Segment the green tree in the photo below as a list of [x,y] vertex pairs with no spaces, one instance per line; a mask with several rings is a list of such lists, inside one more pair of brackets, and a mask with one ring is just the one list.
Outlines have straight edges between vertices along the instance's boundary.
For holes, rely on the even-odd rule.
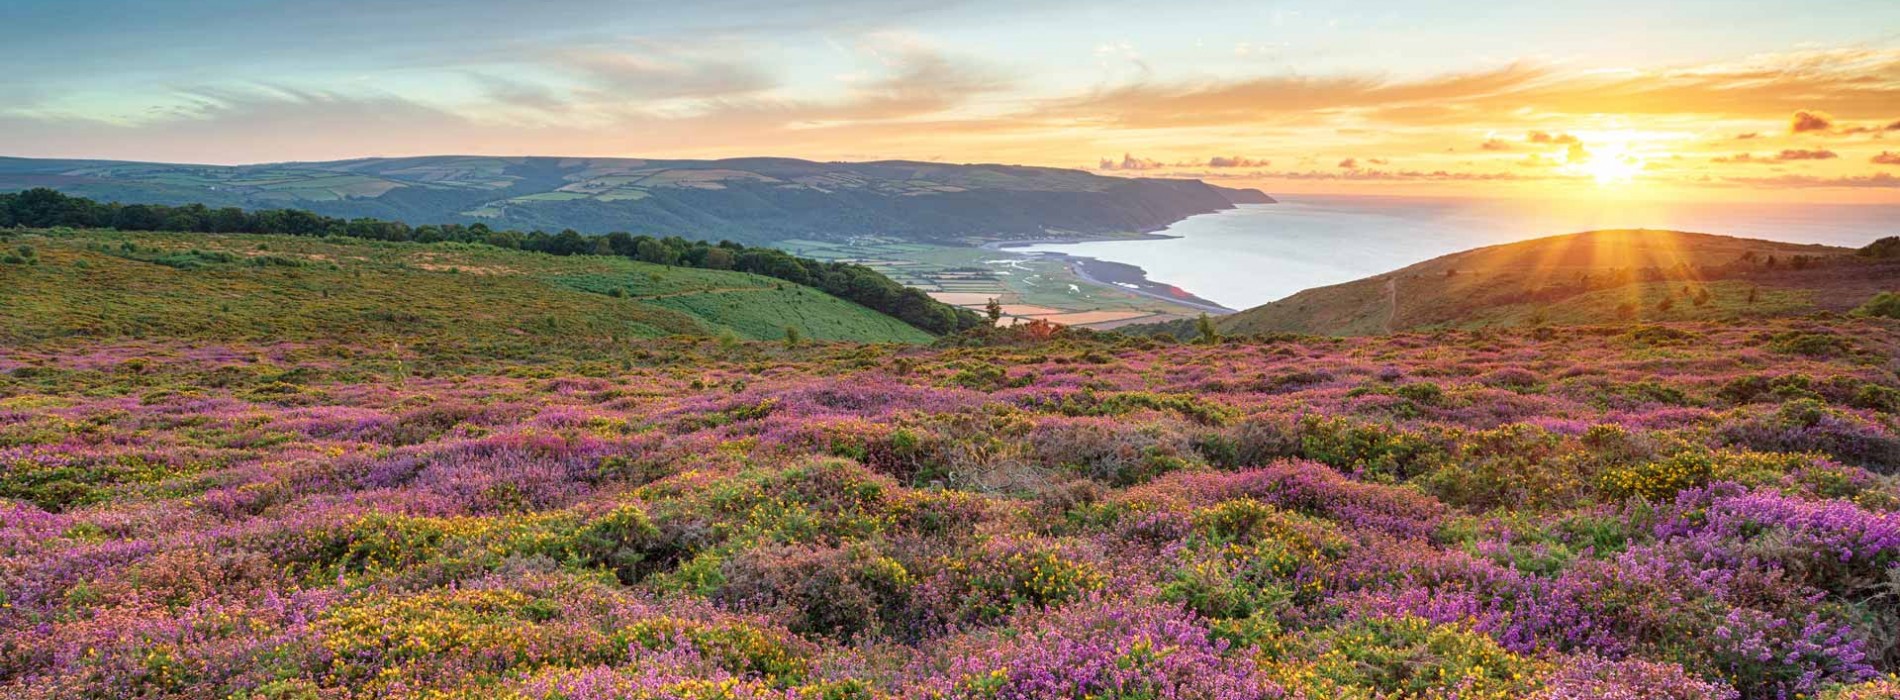
[[1196,321],[1196,329],[1199,336],[1199,342],[1209,345],[1214,345],[1220,343],[1220,336],[1214,322],[1206,313],[1202,313]]
[[994,326],[1000,323],[1003,313],[1002,306],[997,298],[990,298],[987,302],[985,307],[986,315],[991,325]]

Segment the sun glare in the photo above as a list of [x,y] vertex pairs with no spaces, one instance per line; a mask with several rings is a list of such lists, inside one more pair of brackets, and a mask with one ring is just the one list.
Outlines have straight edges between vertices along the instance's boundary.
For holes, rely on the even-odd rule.
[[1628,141],[1611,141],[1592,146],[1587,150],[1580,146],[1573,146],[1564,156],[1565,164],[1563,170],[1576,175],[1586,175],[1592,178],[1601,186],[1625,184],[1631,182],[1645,168],[1645,159],[1631,151]]
[[1625,153],[1601,153],[1592,157],[1586,165],[1586,171],[1601,185],[1628,183],[1645,167],[1641,158]]

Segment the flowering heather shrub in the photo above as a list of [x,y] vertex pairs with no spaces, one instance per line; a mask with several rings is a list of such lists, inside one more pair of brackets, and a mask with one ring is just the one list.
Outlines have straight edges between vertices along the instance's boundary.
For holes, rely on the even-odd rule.
[[1874,513],[1843,501],[1811,501],[1766,491],[1746,492],[1724,488],[1682,494],[1676,504],[1676,513],[1655,526],[1660,537],[1680,539],[1705,559],[1737,566],[1772,566],[1784,571],[1797,581],[1843,595],[1858,592],[1878,593],[1897,581],[1892,578],[1900,564],[1900,513]]
[[1630,659],[1611,661],[1595,655],[1562,657],[1556,661],[1554,670],[1545,677],[1545,688],[1531,696],[1535,700],[1734,700],[1739,696],[1736,691],[1716,683],[1697,678],[1675,664],[1659,663]]
[[679,338],[490,352],[445,339],[395,350],[337,340],[230,346],[163,338],[117,344],[77,339],[0,351],[0,697],[682,699],[1083,698],[1863,698],[1891,696],[1900,654],[1900,422],[1891,399],[1900,339],[1890,321],[1846,318],[1753,324],[1262,340],[1186,345],[1068,333],[942,348],[732,342]]
[[1182,700],[1217,700],[1285,697],[1284,690],[1265,679],[1256,664],[1213,636],[1193,618],[1169,607],[1136,606],[1094,599],[1045,616],[1027,615],[1014,625],[1020,632],[1006,636],[986,634],[955,640],[945,646],[952,657],[947,669],[921,685],[928,696],[972,700],[1034,700],[1060,698],[1178,698]]
[[1900,472],[1900,428],[1896,428],[1891,420],[1883,422],[1835,409],[1817,400],[1803,398],[1785,403],[1771,413],[1736,416],[1720,428],[1724,443],[1758,451],[1815,452],[1829,455],[1841,461],[1884,473]]
[[1039,423],[1025,438],[1030,456],[1038,462],[1115,486],[1127,486],[1145,482],[1167,473],[1189,469],[1197,456],[1180,430],[1168,430],[1164,425],[1133,426],[1104,419],[1072,419]]
[[913,579],[902,564],[863,545],[844,548],[762,547],[738,553],[724,562],[721,573],[722,585],[713,598],[732,607],[781,612],[787,619],[787,628],[797,634],[848,641],[863,635],[906,636],[916,627],[911,599]]

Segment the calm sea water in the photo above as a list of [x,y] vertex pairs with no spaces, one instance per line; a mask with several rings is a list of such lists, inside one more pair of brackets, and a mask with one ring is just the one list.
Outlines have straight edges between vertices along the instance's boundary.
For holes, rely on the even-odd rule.
[[1306,288],[1345,282],[1469,248],[1587,230],[1613,228],[1674,229],[1794,242],[1859,247],[1881,236],[1900,235],[1900,205],[1677,203],[1531,203],[1515,201],[1349,196],[1289,196],[1272,205],[1244,205],[1234,210],[1192,217],[1161,232],[1175,239],[1032,245],[1015,250],[1057,252],[1141,266],[1152,280],[1165,282],[1227,306],[1242,309],[1279,299]]

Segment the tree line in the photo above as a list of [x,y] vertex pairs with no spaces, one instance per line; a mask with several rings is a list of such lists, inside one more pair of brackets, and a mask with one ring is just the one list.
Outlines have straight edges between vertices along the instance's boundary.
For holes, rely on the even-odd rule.
[[0,194],[0,227],[62,227],[174,232],[278,234],[346,237],[386,241],[479,243],[502,248],[558,255],[613,255],[661,265],[748,272],[812,287],[894,317],[928,332],[942,335],[985,325],[979,314],[942,303],[862,265],[801,258],[776,249],[746,246],[732,242],[691,241],[675,236],[658,237],[615,232],[600,236],[585,235],[570,229],[555,233],[495,229],[481,223],[412,226],[406,223],[368,218],[343,219],[295,209],[247,210],[234,207],[212,208],[197,203],[179,206],[103,203],[41,187],[17,193]]

